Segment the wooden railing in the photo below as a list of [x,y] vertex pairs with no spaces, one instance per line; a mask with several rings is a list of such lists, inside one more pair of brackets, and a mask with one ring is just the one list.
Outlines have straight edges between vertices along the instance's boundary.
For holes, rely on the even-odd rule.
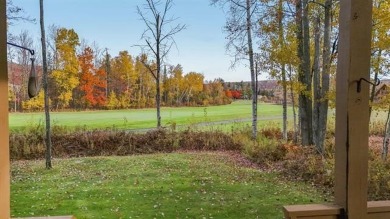
[[[285,217],[287,219],[336,219],[341,217],[339,217],[342,212],[341,208],[335,205],[329,204],[312,204],[310,205],[302,205],[286,206],[283,208]],[[367,219],[390,219],[390,201],[372,201],[367,203]]]

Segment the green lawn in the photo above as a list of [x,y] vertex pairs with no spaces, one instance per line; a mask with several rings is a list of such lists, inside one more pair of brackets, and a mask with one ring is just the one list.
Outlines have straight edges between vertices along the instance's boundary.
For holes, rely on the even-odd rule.
[[44,161],[18,161],[12,163],[11,203],[12,217],[68,215],[73,213],[78,219],[87,218],[214,218],[257,218],[268,219],[282,218],[282,206],[288,204],[323,202],[320,194],[310,186],[286,181],[278,178],[277,174],[263,172],[256,169],[240,166],[228,154],[204,152],[200,153],[184,153],[148,155],[125,157],[109,157],[54,160],[54,170],[44,170]]
[[[120,129],[135,129],[152,128],[156,126],[156,109],[132,109],[130,110],[85,111],[79,112],[55,112],[51,113],[51,117],[53,125],[66,126],[71,128],[85,126],[90,129],[97,128],[110,128],[114,127]],[[237,120],[251,118],[251,103],[248,101],[238,101],[228,105],[204,107],[198,107],[162,108],[161,116],[163,125],[167,125],[173,122],[177,125],[187,125],[204,122],[209,122],[229,120]],[[44,122],[44,114],[40,112],[38,113],[10,113],[9,120],[11,130],[17,130],[27,126],[33,126]],[[279,105],[259,104],[258,111],[259,119],[279,118],[282,113],[282,107]]]

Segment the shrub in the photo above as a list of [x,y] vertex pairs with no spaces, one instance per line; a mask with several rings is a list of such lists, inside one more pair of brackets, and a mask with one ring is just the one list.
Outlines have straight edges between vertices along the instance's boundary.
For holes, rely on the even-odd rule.
[[260,133],[265,137],[271,139],[279,139],[279,140],[283,138],[282,136],[282,132],[280,128],[274,125],[271,124],[261,129]]
[[[64,128],[59,128],[53,129],[52,138],[53,147],[52,149],[54,157],[100,156],[142,154],[157,153],[161,152],[168,153],[179,149],[188,150],[241,150],[242,144],[229,135],[220,131],[205,132],[189,130],[182,132],[169,131],[165,129],[158,129],[149,131],[145,133],[137,133],[115,130],[96,130],[88,131],[81,127],[75,131],[70,131]],[[12,133],[10,136],[10,150],[12,159],[33,159],[44,158],[43,129],[39,128],[20,133]]]
[[10,142],[10,153],[11,159],[35,159],[40,158],[43,153],[44,155],[43,136],[43,127],[40,122],[39,124],[33,126],[29,126],[22,132],[15,134],[10,134],[9,140]]
[[282,167],[282,173],[288,177],[313,183],[317,185],[324,186],[328,188],[332,188],[334,184],[334,159],[324,157],[319,155],[314,147],[304,147],[288,145],[286,147],[287,153],[284,161]]
[[379,121],[374,121],[370,123],[369,128],[370,135],[374,135],[381,136],[384,134],[385,128],[385,122],[381,120]]
[[282,143],[278,140],[274,138],[269,138],[262,135],[259,135],[255,142],[250,139],[249,135],[246,135],[246,138],[243,137],[244,139],[243,153],[251,160],[256,163],[261,164],[265,164],[283,160],[286,154],[286,151]]
[[173,149],[173,144],[174,138],[173,134],[162,129],[158,129],[144,133],[133,133],[122,131],[105,131],[99,130],[79,132],[53,136],[53,152],[56,157],[63,157],[69,156],[73,157],[82,156],[102,156],[119,155],[144,154],[163,152],[171,152]]
[[379,140],[379,144],[381,145],[381,138],[371,138],[370,141],[371,142],[369,154],[368,189],[369,200],[386,200],[390,199],[390,171],[389,173],[390,165],[390,160],[382,160],[381,155],[381,150],[377,146],[378,142],[374,142]]
[[235,141],[233,137],[221,131],[197,131],[187,130],[179,133],[179,140],[178,144],[181,149],[190,150],[240,150],[242,147],[242,143]]
[[368,191],[369,199],[372,200],[386,200],[390,198],[390,171],[389,173],[390,164],[388,161],[384,161],[380,159],[374,159],[369,161],[369,174]]
[[[283,162],[282,169],[282,174],[295,180],[305,181],[324,188],[328,191],[334,187],[334,171],[335,167],[334,150],[334,139],[328,139],[325,143],[325,152],[324,156],[319,155],[313,147],[305,147],[290,145],[286,145],[287,153]],[[390,199],[390,161],[383,161],[381,158],[381,154],[374,148],[369,150],[368,191],[368,200],[386,200]]]

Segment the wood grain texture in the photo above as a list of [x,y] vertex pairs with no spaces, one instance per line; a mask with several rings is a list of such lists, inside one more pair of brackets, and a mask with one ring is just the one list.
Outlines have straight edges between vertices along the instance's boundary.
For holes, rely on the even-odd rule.
[[8,119],[8,91],[7,58],[6,54],[7,50],[6,42],[7,38],[6,29],[6,0],[0,0],[0,64],[0,198],[0,218],[3,219],[10,218],[10,177],[9,173],[10,169],[9,150],[9,142]]

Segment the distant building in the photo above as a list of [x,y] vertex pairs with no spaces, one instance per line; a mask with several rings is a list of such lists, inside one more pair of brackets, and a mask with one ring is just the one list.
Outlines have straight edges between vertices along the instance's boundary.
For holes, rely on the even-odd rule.
[[379,102],[382,98],[388,94],[389,94],[390,90],[390,80],[386,79],[388,80],[382,80],[380,84],[376,87],[375,92],[374,102]]
[[[282,104],[283,98],[283,89],[282,87],[277,80],[261,80],[263,81],[258,81],[257,86],[257,95],[259,100],[265,102],[278,104]],[[251,85],[249,81],[243,81],[239,82],[225,82],[224,84],[225,90],[236,90],[243,91],[243,93],[250,88]],[[287,99],[287,103],[291,103],[291,97],[288,91]]]

